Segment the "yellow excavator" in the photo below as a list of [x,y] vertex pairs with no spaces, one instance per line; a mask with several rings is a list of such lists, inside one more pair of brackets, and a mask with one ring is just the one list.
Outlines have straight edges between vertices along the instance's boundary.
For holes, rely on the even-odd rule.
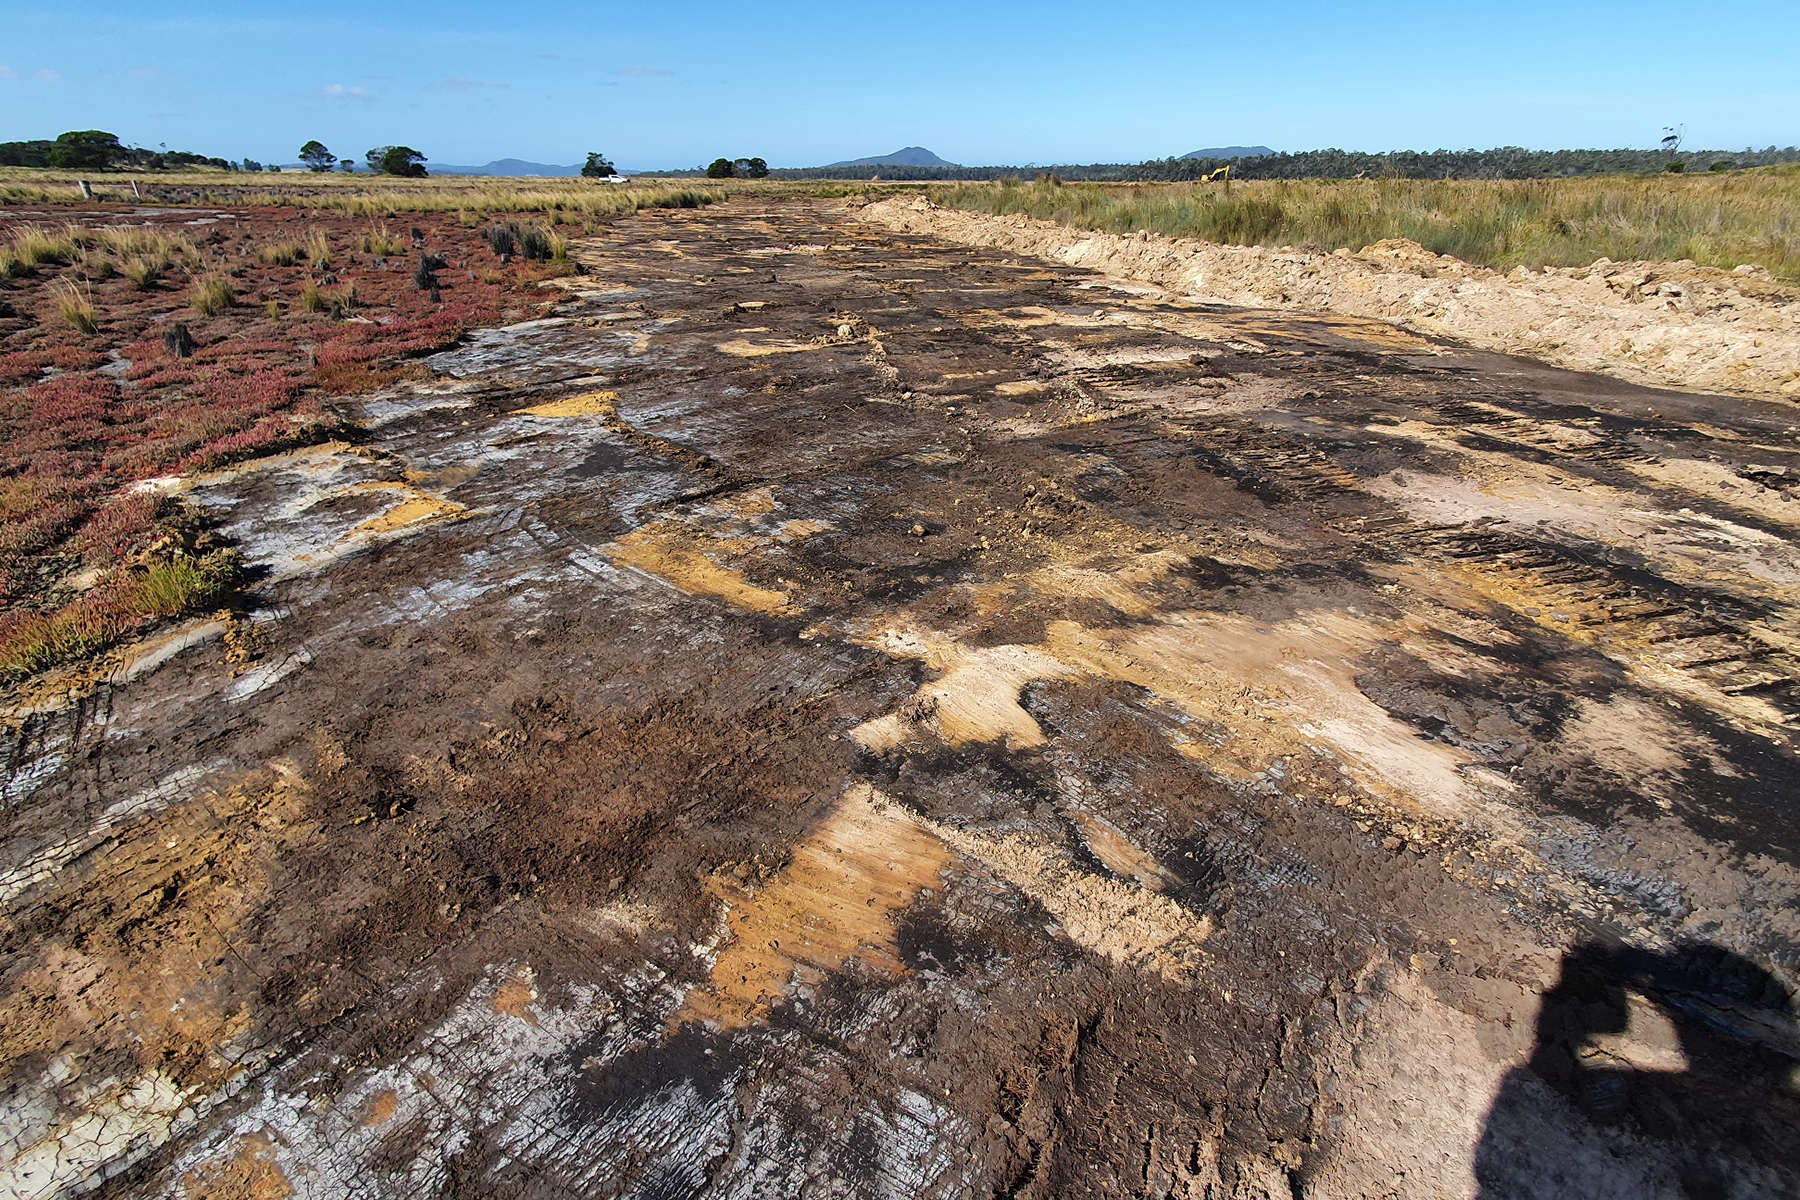
[[1223,179],[1225,195],[1229,197],[1231,173],[1231,164],[1226,164],[1197,179],[1199,183],[1209,183]]

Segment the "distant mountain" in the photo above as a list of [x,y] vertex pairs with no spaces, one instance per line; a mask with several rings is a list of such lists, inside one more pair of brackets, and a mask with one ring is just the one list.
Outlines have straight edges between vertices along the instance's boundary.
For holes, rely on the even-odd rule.
[[1266,146],[1256,145],[1254,146],[1230,146],[1199,149],[1180,156],[1184,159],[1218,159],[1216,160],[1270,156],[1277,152]]
[[925,147],[909,146],[888,154],[854,159],[828,164],[832,167],[888,166],[934,167],[953,167],[957,165],[942,159]]

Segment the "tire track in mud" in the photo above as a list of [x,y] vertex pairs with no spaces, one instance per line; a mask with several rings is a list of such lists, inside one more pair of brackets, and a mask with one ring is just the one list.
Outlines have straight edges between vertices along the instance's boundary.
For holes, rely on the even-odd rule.
[[[47,830],[72,850],[4,909],[7,1151],[35,1164],[20,1191],[316,1195],[1246,1195],[1472,1194],[1488,1102],[1534,1060],[1533,1022],[1566,946],[1596,936],[1661,950],[1703,938],[1768,968],[1772,995],[1800,979],[1800,851],[1778,793],[1794,767],[1789,517],[1777,485],[1799,459],[1758,405],[1647,392],[1337,320],[1196,306],[1066,269],[873,233],[828,204],[638,214],[584,242],[558,317],[481,335],[435,362],[454,378],[381,398],[374,458],[315,467],[386,485],[390,473],[463,516],[416,522],[270,583],[249,662],[196,642],[137,679],[108,684],[67,753],[41,733],[88,710],[40,712],[14,735],[0,870],[30,869]],[[1755,1136],[1797,1116],[1788,1097],[1716,1092],[1620,1133],[1567,1116],[1565,1169],[1605,1192],[1609,1162],[1632,1161],[1672,1191],[1692,1147],[1744,1182],[1792,1174]],[[370,519],[363,498],[284,467],[214,481],[198,497],[251,528],[276,513],[321,543]],[[1623,1062],[1668,1054],[1656,1028],[1631,1027],[1608,1046]],[[238,1031],[210,1042],[164,1013],[168,1000]],[[95,1119],[127,1132],[97,1155],[70,1151]],[[1548,1077],[1520,1119],[1567,1113]],[[96,821],[100,779],[108,794],[156,797]],[[1747,1044],[1800,1056],[1774,1021]],[[1734,1021],[1772,1009],[1712,995]],[[245,1064],[223,1087],[209,1053]]]

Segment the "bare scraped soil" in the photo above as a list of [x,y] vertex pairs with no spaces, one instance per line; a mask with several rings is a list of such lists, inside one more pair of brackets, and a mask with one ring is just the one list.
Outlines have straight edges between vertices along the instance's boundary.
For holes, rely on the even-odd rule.
[[841,204],[750,202],[628,217],[585,242],[556,316],[474,335],[350,412],[362,434],[189,479],[185,493],[260,573],[248,614],[192,624],[12,700],[0,787],[0,1191],[22,1197],[711,1196],[1769,1196],[1797,1191],[1799,911],[1800,450],[1789,405],[1650,389],[1439,342],[1369,320],[1234,309],[860,222]]
[[1516,268],[1505,274],[1433,252],[1408,239],[1385,239],[1360,250],[1226,245],[1143,232],[1120,236],[1017,215],[997,216],[946,209],[914,196],[888,198],[863,207],[865,218],[889,228],[1026,254],[1159,285],[1191,298],[1277,310],[1330,311],[1394,322],[1418,332],[1656,386],[1800,400],[1800,289],[1775,282],[1766,270],[1747,264],[1729,272],[1692,263],[1598,261],[1587,267]]

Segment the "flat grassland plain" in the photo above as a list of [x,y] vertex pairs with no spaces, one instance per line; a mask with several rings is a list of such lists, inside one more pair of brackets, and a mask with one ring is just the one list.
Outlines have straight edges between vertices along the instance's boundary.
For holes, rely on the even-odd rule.
[[65,183],[8,177],[0,363],[5,365],[8,686],[0,817],[0,1190],[15,1196],[1739,1196],[1793,1194],[1799,962],[1800,444],[1791,401],[1650,389],[1338,315],[1239,308],[860,220],[862,198],[769,187],[314,183],[281,177],[252,197],[203,180],[74,202]]

